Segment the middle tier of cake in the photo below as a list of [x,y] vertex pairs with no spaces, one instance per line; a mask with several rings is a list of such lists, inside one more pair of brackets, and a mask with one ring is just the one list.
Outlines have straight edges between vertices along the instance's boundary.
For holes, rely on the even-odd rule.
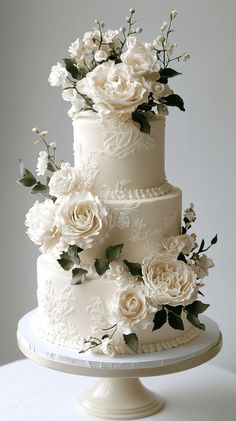
[[122,243],[124,245],[122,255],[125,259],[135,262],[141,262],[147,256],[156,254],[157,244],[160,238],[171,236],[175,236],[181,234],[181,210],[182,194],[179,188],[173,187],[170,192],[162,196],[147,199],[133,200],[109,200],[104,201],[105,206],[111,213],[112,227],[102,243],[89,249],[85,250],[81,253],[82,264],[90,266],[94,261],[94,257],[104,259],[106,247]]

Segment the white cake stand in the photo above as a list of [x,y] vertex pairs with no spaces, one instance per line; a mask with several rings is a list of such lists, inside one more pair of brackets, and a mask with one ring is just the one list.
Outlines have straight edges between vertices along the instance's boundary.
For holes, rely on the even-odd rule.
[[78,351],[41,341],[32,334],[31,325],[32,311],[19,320],[17,336],[19,348],[29,358],[40,364],[53,369],[79,375],[97,377],[101,379],[85,395],[81,397],[79,403],[89,414],[103,418],[110,419],[124,420],[141,418],[149,416],[161,410],[164,405],[164,400],[145,388],[140,381],[139,377],[163,375],[190,369],[206,362],[212,358],[220,351],[222,344],[222,336],[216,323],[208,317],[202,317],[206,327],[206,331],[201,333],[198,337],[190,343],[168,350],[153,353],[112,357],[90,353],[79,354]]

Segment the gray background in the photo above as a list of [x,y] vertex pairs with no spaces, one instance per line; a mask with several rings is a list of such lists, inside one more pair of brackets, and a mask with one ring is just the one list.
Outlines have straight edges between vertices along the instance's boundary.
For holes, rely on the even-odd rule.
[[18,319],[28,311],[36,306],[36,265],[37,249],[25,236],[24,216],[34,199],[15,182],[19,174],[17,158],[22,157],[27,167],[34,168],[39,148],[35,143],[31,128],[36,126],[49,131],[51,140],[58,141],[60,158],[72,160],[72,131],[71,122],[67,115],[68,104],[61,99],[59,89],[50,87],[47,81],[51,66],[65,56],[70,43],[92,27],[94,18],[103,18],[109,28],[119,28],[130,7],[135,7],[138,17],[143,17],[139,24],[145,28],[141,38],[152,41],[159,32],[159,26],[173,8],[179,11],[175,24],[176,29],[174,39],[181,51],[191,52],[191,61],[183,64],[181,68],[184,74],[173,81],[174,88],[185,98],[186,112],[172,110],[167,122],[166,143],[166,167],[169,180],[183,189],[183,208],[193,201],[198,215],[196,230],[209,241],[217,231],[220,243],[212,250],[211,255],[216,262],[216,268],[212,270],[210,278],[206,279],[205,301],[211,303],[208,314],[218,322],[224,334],[224,347],[220,355],[214,360],[214,364],[236,371],[235,296],[235,162],[235,24],[236,4],[234,0],[223,2],[219,0],[146,0],[121,1],[61,0],[0,0],[0,137],[1,145],[0,168],[1,209],[0,226],[1,253],[0,308],[0,365],[22,357],[17,348],[15,336]]

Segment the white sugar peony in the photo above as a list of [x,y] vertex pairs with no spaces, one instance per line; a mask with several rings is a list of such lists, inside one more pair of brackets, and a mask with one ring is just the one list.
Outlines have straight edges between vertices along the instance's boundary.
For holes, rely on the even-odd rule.
[[156,56],[153,52],[151,48],[148,48],[144,43],[136,42],[125,52],[121,56],[122,62],[128,66],[132,66],[133,70],[133,74],[135,78],[140,78],[144,77],[147,79],[155,80],[159,79],[160,66],[157,60]]
[[34,205],[28,212],[26,216],[25,224],[27,228],[27,233],[30,239],[36,244],[40,246],[40,251],[43,253],[52,252],[57,245],[60,240],[60,233],[55,223],[56,211],[56,206],[52,200],[48,199],[43,202],[44,203],[40,203],[37,200]]
[[57,212],[56,222],[64,240],[71,245],[75,244],[83,249],[86,249],[104,241],[105,237],[110,226],[110,219],[109,214],[105,206],[100,201],[98,197],[94,196],[89,192],[76,192],[63,198],[60,202]]
[[85,181],[79,169],[74,167],[71,167],[69,163],[63,163],[60,170],[56,171],[52,176],[49,183],[49,189],[50,195],[57,197],[57,198],[61,196],[67,195],[74,191],[84,190]]
[[190,304],[196,300],[197,298],[198,289],[196,281],[196,276],[190,266],[181,261],[175,259],[175,258],[167,256],[161,257],[153,257],[145,259],[142,268],[144,282],[149,291],[149,297],[151,304],[155,307],[162,305],[172,305],[170,306],[186,305]]
[[94,109],[102,116],[110,114],[113,114],[119,117],[124,116],[128,118],[137,107],[140,104],[144,102],[148,99],[148,91],[143,85],[141,81],[136,80],[133,76],[133,68],[122,63],[116,64],[111,60],[97,66],[93,71],[88,73],[85,78],[78,82],[77,85],[78,90],[83,94],[91,98],[94,103]]
[[60,86],[65,82],[68,75],[68,74],[67,70],[63,67],[61,63],[58,62],[57,65],[52,66],[50,75],[48,80],[51,86],[56,87],[56,86]]
[[36,171],[37,175],[42,176],[44,175],[47,169],[48,161],[49,163],[48,157],[48,153],[47,155],[46,151],[41,151],[39,154],[37,165]]
[[159,239],[157,244],[156,247],[156,253],[159,254],[168,254],[172,256],[177,258],[178,256],[182,251],[185,246],[185,243],[181,236],[169,236],[171,237],[167,237]]
[[202,279],[209,275],[208,271],[209,269],[214,267],[215,265],[212,259],[203,254],[196,262],[196,266],[193,266],[193,269],[196,274],[198,278]]

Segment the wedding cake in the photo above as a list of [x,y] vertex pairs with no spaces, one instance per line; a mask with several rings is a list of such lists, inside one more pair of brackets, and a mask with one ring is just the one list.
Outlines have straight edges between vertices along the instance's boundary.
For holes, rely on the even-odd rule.
[[[216,235],[207,247],[203,239],[198,245],[196,235],[190,232],[197,215],[192,204],[184,213],[182,225],[182,191],[168,182],[165,173],[165,122],[169,106],[176,106],[184,112],[183,99],[169,87],[168,80],[181,74],[169,66],[174,62],[186,61],[190,56],[186,53],[174,55],[175,44],[170,43],[169,39],[177,12],[172,11],[167,22],[162,22],[161,33],[151,44],[137,41],[137,36],[143,28],[135,27],[134,9],[130,9],[130,13],[126,20],[127,25],[117,30],[105,30],[103,21],[95,21],[96,28],[85,34],[82,40],[78,39],[69,47],[70,57],[52,67],[49,79],[51,86],[61,86],[63,99],[72,103],[69,114],[73,121],[74,139],[74,166],[56,159],[57,143],[48,141],[48,133],[37,128],[32,129],[38,136],[38,143],[45,146],[39,154],[36,177],[20,161],[22,177],[19,182],[44,198],[41,202],[37,200],[26,216],[27,233],[32,241],[40,246],[41,254],[37,261],[38,305],[32,317],[32,331],[43,340],[84,352],[91,350],[110,355],[159,351],[184,344],[196,338],[205,328],[198,316],[209,307],[199,299],[203,285],[202,279],[208,275],[208,269],[215,265],[204,253],[218,240]],[[46,176],[45,182],[40,182],[37,177]]]

